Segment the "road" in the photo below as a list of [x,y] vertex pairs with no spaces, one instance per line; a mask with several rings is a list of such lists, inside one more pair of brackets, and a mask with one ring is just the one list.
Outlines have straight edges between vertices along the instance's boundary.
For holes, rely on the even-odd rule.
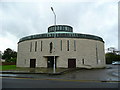
[[92,81],[94,82],[87,81],[73,80],[57,79],[48,79],[50,80],[44,79],[32,79],[28,78],[30,79],[24,78],[2,78],[2,88],[118,88],[118,82],[106,82]]

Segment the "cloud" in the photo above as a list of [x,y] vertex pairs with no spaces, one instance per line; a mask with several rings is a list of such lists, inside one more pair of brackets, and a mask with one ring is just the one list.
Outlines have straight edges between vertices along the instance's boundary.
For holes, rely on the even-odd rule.
[[5,49],[10,48],[14,50],[17,50],[17,43],[16,42],[18,41],[17,37],[9,33],[6,33],[6,34],[3,38],[0,34],[0,39],[1,43],[0,46],[0,50],[3,52]]
[[[65,24],[73,26],[74,30],[74,32],[86,34],[91,34],[99,36],[103,38],[104,39],[106,48],[111,46],[118,47],[117,41],[118,29],[118,9],[117,2],[105,2],[107,3],[101,2],[56,2],[50,1],[52,2],[1,2],[0,5],[0,29],[1,36],[0,34],[0,40],[5,43],[6,44],[1,46],[0,45],[0,50],[1,50],[5,49],[10,46],[11,48],[16,50],[17,46],[16,44],[20,38],[33,34],[43,33],[47,32],[47,28],[52,25],[54,24],[54,17],[53,13],[50,8],[52,6],[54,9],[57,16],[57,24]],[[5,41],[10,43],[10,45],[8,46],[5,42]]]

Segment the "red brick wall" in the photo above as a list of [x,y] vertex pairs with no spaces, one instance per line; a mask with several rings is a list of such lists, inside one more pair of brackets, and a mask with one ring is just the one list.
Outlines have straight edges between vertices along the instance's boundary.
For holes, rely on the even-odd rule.
[[[16,63],[12,62],[2,62],[2,65],[16,65]],[[1,66],[1,62],[0,64]]]

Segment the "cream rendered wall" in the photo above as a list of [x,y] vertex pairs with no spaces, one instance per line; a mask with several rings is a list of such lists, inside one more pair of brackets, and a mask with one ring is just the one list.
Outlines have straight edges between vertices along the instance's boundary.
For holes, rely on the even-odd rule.
[[[98,65],[102,67],[104,67],[106,62],[105,61],[105,55],[104,46],[102,42],[100,42],[97,44],[98,48]],[[97,67],[97,66],[96,65],[96,67]]]
[[[54,55],[58,56],[57,59],[57,67],[61,67],[68,68],[68,59],[71,58],[75,58],[76,60],[76,67],[87,67],[89,66],[94,68],[97,67],[105,67],[105,58],[104,47],[104,43],[100,41],[87,39],[73,38],[55,38],[57,39],[51,38],[47,38],[45,39],[37,39],[25,41],[19,43],[18,46],[19,49],[17,59],[17,67],[30,67],[30,59],[36,59],[36,67],[47,67],[47,60],[46,56],[54,56]],[[49,52],[50,48],[50,42],[52,42],[54,47],[54,41],[55,43],[55,54],[53,48],[52,53]],[[98,60],[100,61],[97,65],[96,54],[96,46],[97,44],[98,56]],[[67,40],[69,40],[69,51],[67,51]],[[76,51],[74,51],[74,40],[76,40]],[[35,43],[37,40],[37,50],[35,53]],[[32,41],[32,50],[30,53],[30,45]],[[85,65],[82,64],[82,59],[86,60],[85,61]],[[62,52],[61,49],[60,43],[62,39]],[[42,52],[41,49],[41,40],[42,42]]]
[[82,63],[82,59],[84,59],[85,65],[94,65],[95,63],[96,57],[95,53],[96,55],[95,50],[95,46],[94,42],[96,41],[92,40],[82,39],[81,40],[77,40],[78,44],[77,42],[77,54],[78,58],[77,59],[79,60],[79,64],[76,66],[81,67],[80,63],[81,65]]

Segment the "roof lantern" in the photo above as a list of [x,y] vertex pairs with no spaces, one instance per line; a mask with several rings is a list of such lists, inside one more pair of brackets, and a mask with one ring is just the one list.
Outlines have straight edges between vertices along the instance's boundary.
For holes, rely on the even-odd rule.
[[48,29],[48,33],[53,32],[73,32],[73,28],[71,26],[65,25],[52,25],[54,26],[50,26]]

